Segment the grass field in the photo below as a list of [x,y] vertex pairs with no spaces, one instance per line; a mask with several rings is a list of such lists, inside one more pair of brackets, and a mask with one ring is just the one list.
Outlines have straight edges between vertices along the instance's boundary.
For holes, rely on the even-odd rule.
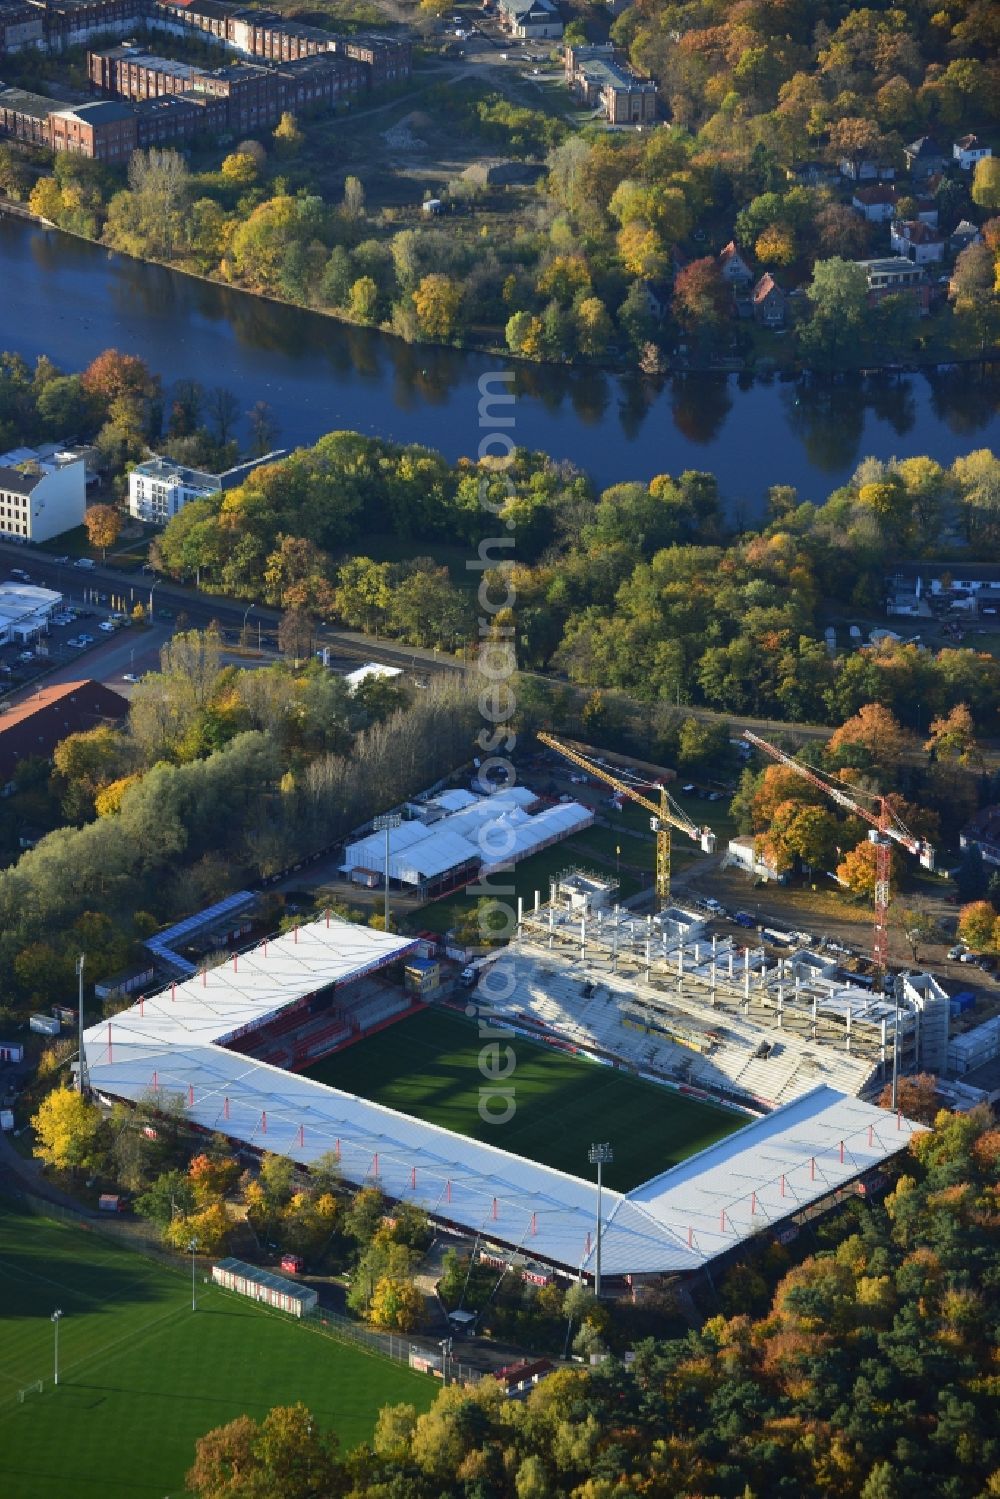
[[475,1025],[450,1012],[430,1010],[415,1014],[309,1069],[308,1075],[414,1116],[581,1177],[588,1174],[587,1147],[596,1138],[611,1140],[616,1158],[605,1179],[615,1188],[625,1191],[726,1135],[741,1125],[740,1116],[515,1035],[511,1040],[517,1064],[511,1079],[515,1092],[516,1115],[505,1125],[487,1125],[478,1113],[480,1040]]
[[[78,1228],[23,1214],[0,1197],[0,1492],[4,1499],[147,1499],[181,1496],[198,1435],[245,1412],[259,1419],[272,1405],[302,1400],[350,1446],[369,1437],[380,1405],[404,1400],[426,1409],[436,1392],[431,1381],[358,1348],[342,1344],[203,1283],[204,1268],[198,1270],[199,1309],[192,1314],[190,1276],[161,1267]],[[53,1388],[53,1328],[49,1317],[60,1307],[60,1384]],[[42,1378],[44,1390],[18,1403],[18,1390]]]

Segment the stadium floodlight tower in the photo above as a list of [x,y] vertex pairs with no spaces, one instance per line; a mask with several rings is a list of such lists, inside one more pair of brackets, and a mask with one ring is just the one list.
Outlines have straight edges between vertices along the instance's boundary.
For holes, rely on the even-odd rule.
[[384,920],[385,932],[389,932],[390,909],[389,872],[391,831],[401,825],[402,819],[401,814],[394,812],[376,816],[373,820],[373,827],[375,831],[385,831],[384,903]]
[[597,1167],[597,1213],[596,1236],[595,1281],[595,1295],[599,1300],[601,1293],[601,1258],[602,1236],[602,1166],[613,1163],[613,1149],[609,1142],[591,1144],[588,1153],[589,1162]]
[[86,1094],[89,1089],[89,1080],[86,1074],[86,1059],[84,1043],[84,1014],[83,991],[83,977],[85,961],[85,953],[80,953],[76,961],[76,974],[78,981],[78,1052],[77,1091],[82,1094]]
[[196,1311],[197,1306],[196,1295],[196,1264],[195,1257],[199,1246],[197,1238],[192,1238],[188,1245],[191,1255],[191,1280],[192,1302],[192,1312]]
[[54,1330],[54,1385],[58,1386],[59,1380],[59,1323],[63,1315],[62,1309],[56,1309],[51,1315],[51,1320]]

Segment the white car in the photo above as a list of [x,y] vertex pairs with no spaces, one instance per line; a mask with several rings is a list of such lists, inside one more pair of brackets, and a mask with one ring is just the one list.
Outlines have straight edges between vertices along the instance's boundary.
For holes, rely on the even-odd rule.
[[977,955],[969,951],[965,951],[960,954],[958,961],[961,963],[966,963],[971,964],[977,962]]
[[81,645],[88,645],[94,643],[94,638],[92,635],[85,633],[81,633],[78,638],[78,643]]
[[960,960],[963,954],[966,950],[963,946],[955,945],[946,953],[949,960]]
[[114,633],[117,627],[111,620],[100,621],[99,629],[107,633]]
[[123,674],[122,681],[131,684],[137,684],[140,680],[139,676],[132,672],[127,672]]

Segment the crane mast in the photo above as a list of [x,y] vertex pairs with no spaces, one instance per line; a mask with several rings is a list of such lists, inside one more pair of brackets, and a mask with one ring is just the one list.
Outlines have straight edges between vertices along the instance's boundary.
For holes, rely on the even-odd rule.
[[886,795],[872,793],[875,809],[866,807],[844,790],[750,730],[744,730],[742,738],[820,790],[838,804],[870,824],[869,838],[875,847],[873,963],[879,973],[885,972],[889,959],[889,930],[888,926],[892,843],[896,843],[918,858],[923,867],[934,870],[934,850],[930,844],[912,834],[895,812]]
[[658,785],[659,804],[638,791],[634,785],[602,767],[547,732],[539,731],[536,736],[538,740],[581,769],[592,775],[650,812],[650,826],[656,837],[656,876],[655,891],[658,904],[661,908],[669,901],[671,873],[671,828],[677,829],[699,844],[704,853],[714,853],[716,844],[715,836],[709,828],[698,826],[669,795],[664,785]]

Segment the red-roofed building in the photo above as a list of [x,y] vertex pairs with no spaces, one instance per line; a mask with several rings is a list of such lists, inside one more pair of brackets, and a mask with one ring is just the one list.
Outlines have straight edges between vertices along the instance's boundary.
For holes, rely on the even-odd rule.
[[749,261],[740,251],[735,242],[731,240],[718,255],[718,268],[723,279],[732,287],[749,286],[753,284],[754,276]]
[[852,196],[852,205],[868,222],[879,223],[891,220],[895,215],[895,209],[897,193],[895,187],[890,184],[879,184],[855,189]]
[[763,326],[774,328],[784,326],[787,308],[787,297],[770,272],[765,272],[755,285],[752,297],[754,319]]
[[92,729],[102,724],[119,722],[128,712],[128,702],[121,695],[93,680],[81,680],[41,688],[29,698],[0,712],[0,795],[10,795],[18,767],[23,761],[33,758],[49,759],[58,743],[70,734]]
[[890,228],[890,244],[893,251],[908,258],[918,265],[942,261],[944,253],[944,237],[938,229],[919,220],[895,222]]

